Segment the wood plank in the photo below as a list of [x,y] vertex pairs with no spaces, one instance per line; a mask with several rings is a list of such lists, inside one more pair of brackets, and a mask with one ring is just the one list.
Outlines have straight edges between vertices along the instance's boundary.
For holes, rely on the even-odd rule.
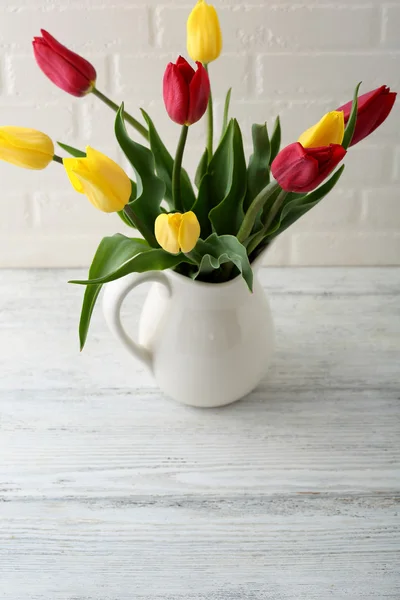
[[332,598],[336,600],[399,599],[400,573],[398,567],[400,534],[397,514],[400,498],[381,497],[311,496],[203,498],[178,496],[167,498],[129,496],[115,498],[81,498],[47,501],[15,501],[1,505],[0,557],[2,586],[8,600],[59,600],[130,600],[135,599],[206,600],[318,600]]
[[0,442],[0,476],[4,498],[21,496],[54,497],[142,494],[168,495],[188,493],[222,495],[306,492],[393,492],[399,490],[400,440],[400,403],[398,391],[308,390],[286,391],[264,388],[243,401],[226,408],[203,411],[180,406],[164,399],[155,391],[129,393],[122,390],[109,390],[20,391],[1,395],[2,419]]

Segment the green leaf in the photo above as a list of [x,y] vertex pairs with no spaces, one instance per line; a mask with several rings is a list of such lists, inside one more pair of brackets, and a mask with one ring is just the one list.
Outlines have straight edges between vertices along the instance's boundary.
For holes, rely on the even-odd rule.
[[[98,258],[96,254],[95,260],[99,265],[95,278],[90,275],[88,280],[73,280],[68,283],[84,285],[95,285],[107,283],[125,276],[131,273],[136,272],[140,273],[155,270],[163,270],[174,267],[183,262],[194,264],[194,261],[184,254],[171,254],[160,248],[156,249],[150,248],[144,240],[127,238],[119,233],[111,237],[103,239],[101,245],[101,253],[103,257]],[[137,244],[141,242],[145,245],[141,247]]]
[[197,200],[192,209],[198,218],[201,228],[201,236],[204,240],[212,231],[209,216],[210,211],[224,199],[229,191],[229,187],[232,176],[232,151],[233,121],[232,119],[227,130],[216,151],[209,165],[207,172],[203,177],[200,186]]
[[80,349],[82,351],[85,345],[87,337],[91,319],[96,302],[102,287],[100,284],[96,286],[87,286],[85,291],[84,296],[81,312],[79,327],[79,331]]
[[209,213],[213,207],[211,190],[212,182],[212,176],[207,172],[203,177],[200,186],[197,200],[192,210],[197,215],[201,230],[201,237],[204,239],[212,233],[212,227],[209,218]]
[[132,140],[129,136],[126,130],[123,118],[123,106],[122,104],[116,116],[115,125],[115,132],[118,142],[132,166],[135,172],[137,183],[137,197],[129,203],[135,214],[137,227],[149,244],[157,248],[158,246],[154,233],[154,224],[157,217],[161,212],[160,205],[164,197],[165,189],[165,184],[155,173],[155,164],[152,152],[148,149]]
[[253,272],[247,254],[245,247],[239,242],[235,236],[229,235],[218,236],[215,232],[204,241],[200,239],[195,248],[194,252],[201,257],[199,269],[194,278],[208,274],[213,270],[218,269],[223,263],[231,262],[237,267],[248,286],[250,291],[252,291],[253,279]]
[[231,87],[227,92],[224,105],[223,122],[221,134],[221,139],[222,139],[226,131],[228,125],[229,111],[231,97],[232,89]]
[[208,149],[206,148],[201,158],[195,174],[195,183],[198,189],[200,189],[201,182],[203,178],[207,171],[208,163]]
[[259,192],[269,184],[270,179],[269,168],[269,164],[271,149],[269,137],[266,123],[261,125],[253,124],[252,131],[253,147],[254,151],[250,158],[247,173],[247,191],[244,203],[244,210],[246,211]]
[[71,146],[61,143],[62,142],[57,142],[58,145],[68,153],[74,157],[79,158],[87,157],[86,156],[86,152],[84,152]]
[[270,143],[271,143],[270,164],[271,164],[279,152],[281,143],[281,128],[279,115],[275,121]]
[[[247,188],[246,173],[246,162],[243,145],[242,135],[237,120],[233,119],[228,130],[228,139],[229,145],[226,150],[227,158],[228,176],[226,193],[221,202],[210,211],[209,217],[214,228],[217,234],[222,235],[227,234],[236,235],[239,230],[244,218],[243,203]],[[213,174],[213,166],[210,162],[209,170],[214,176],[214,188],[215,186],[215,180],[219,174],[217,169]]]
[[232,144],[234,123],[232,118],[229,124],[225,134],[214,154],[209,165],[208,172],[210,176],[210,192],[212,195],[210,202],[213,207],[217,206],[224,199],[228,192],[232,177],[232,170],[233,160],[232,151],[233,153]]
[[346,150],[350,145],[354,132],[356,124],[357,119],[358,101],[358,93],[362,82],[359,82],[355,89],[352,105],[352,109],[350,115],[345,131],[343,140],[342,145]]
[[[145,240],[127,238],[119,233],[114,236],[103,238],[97,250],[89,270],[89,280],[100,278],[103,274],[114,270],[119,265],[124,263],[134,255],[150,248]],[[102,286],[101,284],[98,285],[88,286],[85,291],[81,314],[79,327],[80,349],[82,350],[85,344],[94,307]]]
[[[156,171],[158,176],[165,184],[165,198],[172,210],[173,207],[172,200],[172,175],[174,162],[173,158],[164,144],[161,139],[150,116],[142,109],[140,109],[148,126],[149,132],[149,139],[150,147],[154,157]],[[183,203],[185,211],[191,210],[194,204],[196,199],[190,179],[186,171],[182,168],[181,175],[181,191]]]
[[272,231],[268,233],[268,237],[277,235],[281,233],[296,221],[320,202],[334,187],[342,175],[345,165],[342,165],[325,183],[315,190],[307,195],[296,198],[285,204],[282,210],[279,221]]

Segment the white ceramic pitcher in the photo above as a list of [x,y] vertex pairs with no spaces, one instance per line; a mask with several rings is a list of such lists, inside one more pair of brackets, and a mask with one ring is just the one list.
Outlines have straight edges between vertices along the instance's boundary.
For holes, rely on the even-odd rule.
[[[266,372],[271,358],[274,346],[273,324],[268,301],[258,280],[256,268],[253,293],[249,291],[241,276],[221,285],[195,281],[171,271],[132,274],[105,285],[103,308],[106,321],[111,331],[134,357],[146,364],[152,372],[161,390],[167,395],[182,403],[197,407],[216,407],[226,405],[240,399],[256,387]],[[149,281],[154,282],[145,301],[139,324],[139,341],[135,342],[126,332],[121,322],[120,311],[125,298],[136,286]]]

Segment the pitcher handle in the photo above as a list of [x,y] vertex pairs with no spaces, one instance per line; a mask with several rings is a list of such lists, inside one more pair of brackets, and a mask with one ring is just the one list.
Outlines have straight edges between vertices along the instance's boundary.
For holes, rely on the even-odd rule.
[[135,288],[141,284],[147,282],[155,282],[163,284],[167,289],[170,296],[172,292],[170,283],[167,277],[164,273],[156,271],[152,271],[144,273],[134,273],[106,284],[103,299],[103,312],[107,325],[112,333],[132,355],[146,365],[151,371],[153,368],[153,356],[151,352],[142,345],[136,342],[128,335],[123,326],[121,320],[121,307],[127,295]]

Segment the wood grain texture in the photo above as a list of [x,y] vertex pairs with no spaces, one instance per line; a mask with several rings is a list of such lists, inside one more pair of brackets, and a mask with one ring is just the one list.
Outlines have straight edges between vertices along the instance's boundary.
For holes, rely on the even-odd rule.
[[[331,600],[400,599],[400,269],[263,269],[261,279],[270,296],[278,334],[278,347],[272,368],[258,389],[243,401],[223,409],[198,410],[180,406],[162,397],[146,372],[119,348],[106,330],[99,310],[95,316],[88,344],[83,354],[78,353],[76,329],[82,290],[64,283],[83,272],[49,271],[2,271],[0,277],[0,596],[6,600]],[[145,289],[131,295],[124,312],[131,328],[135,329]]]

